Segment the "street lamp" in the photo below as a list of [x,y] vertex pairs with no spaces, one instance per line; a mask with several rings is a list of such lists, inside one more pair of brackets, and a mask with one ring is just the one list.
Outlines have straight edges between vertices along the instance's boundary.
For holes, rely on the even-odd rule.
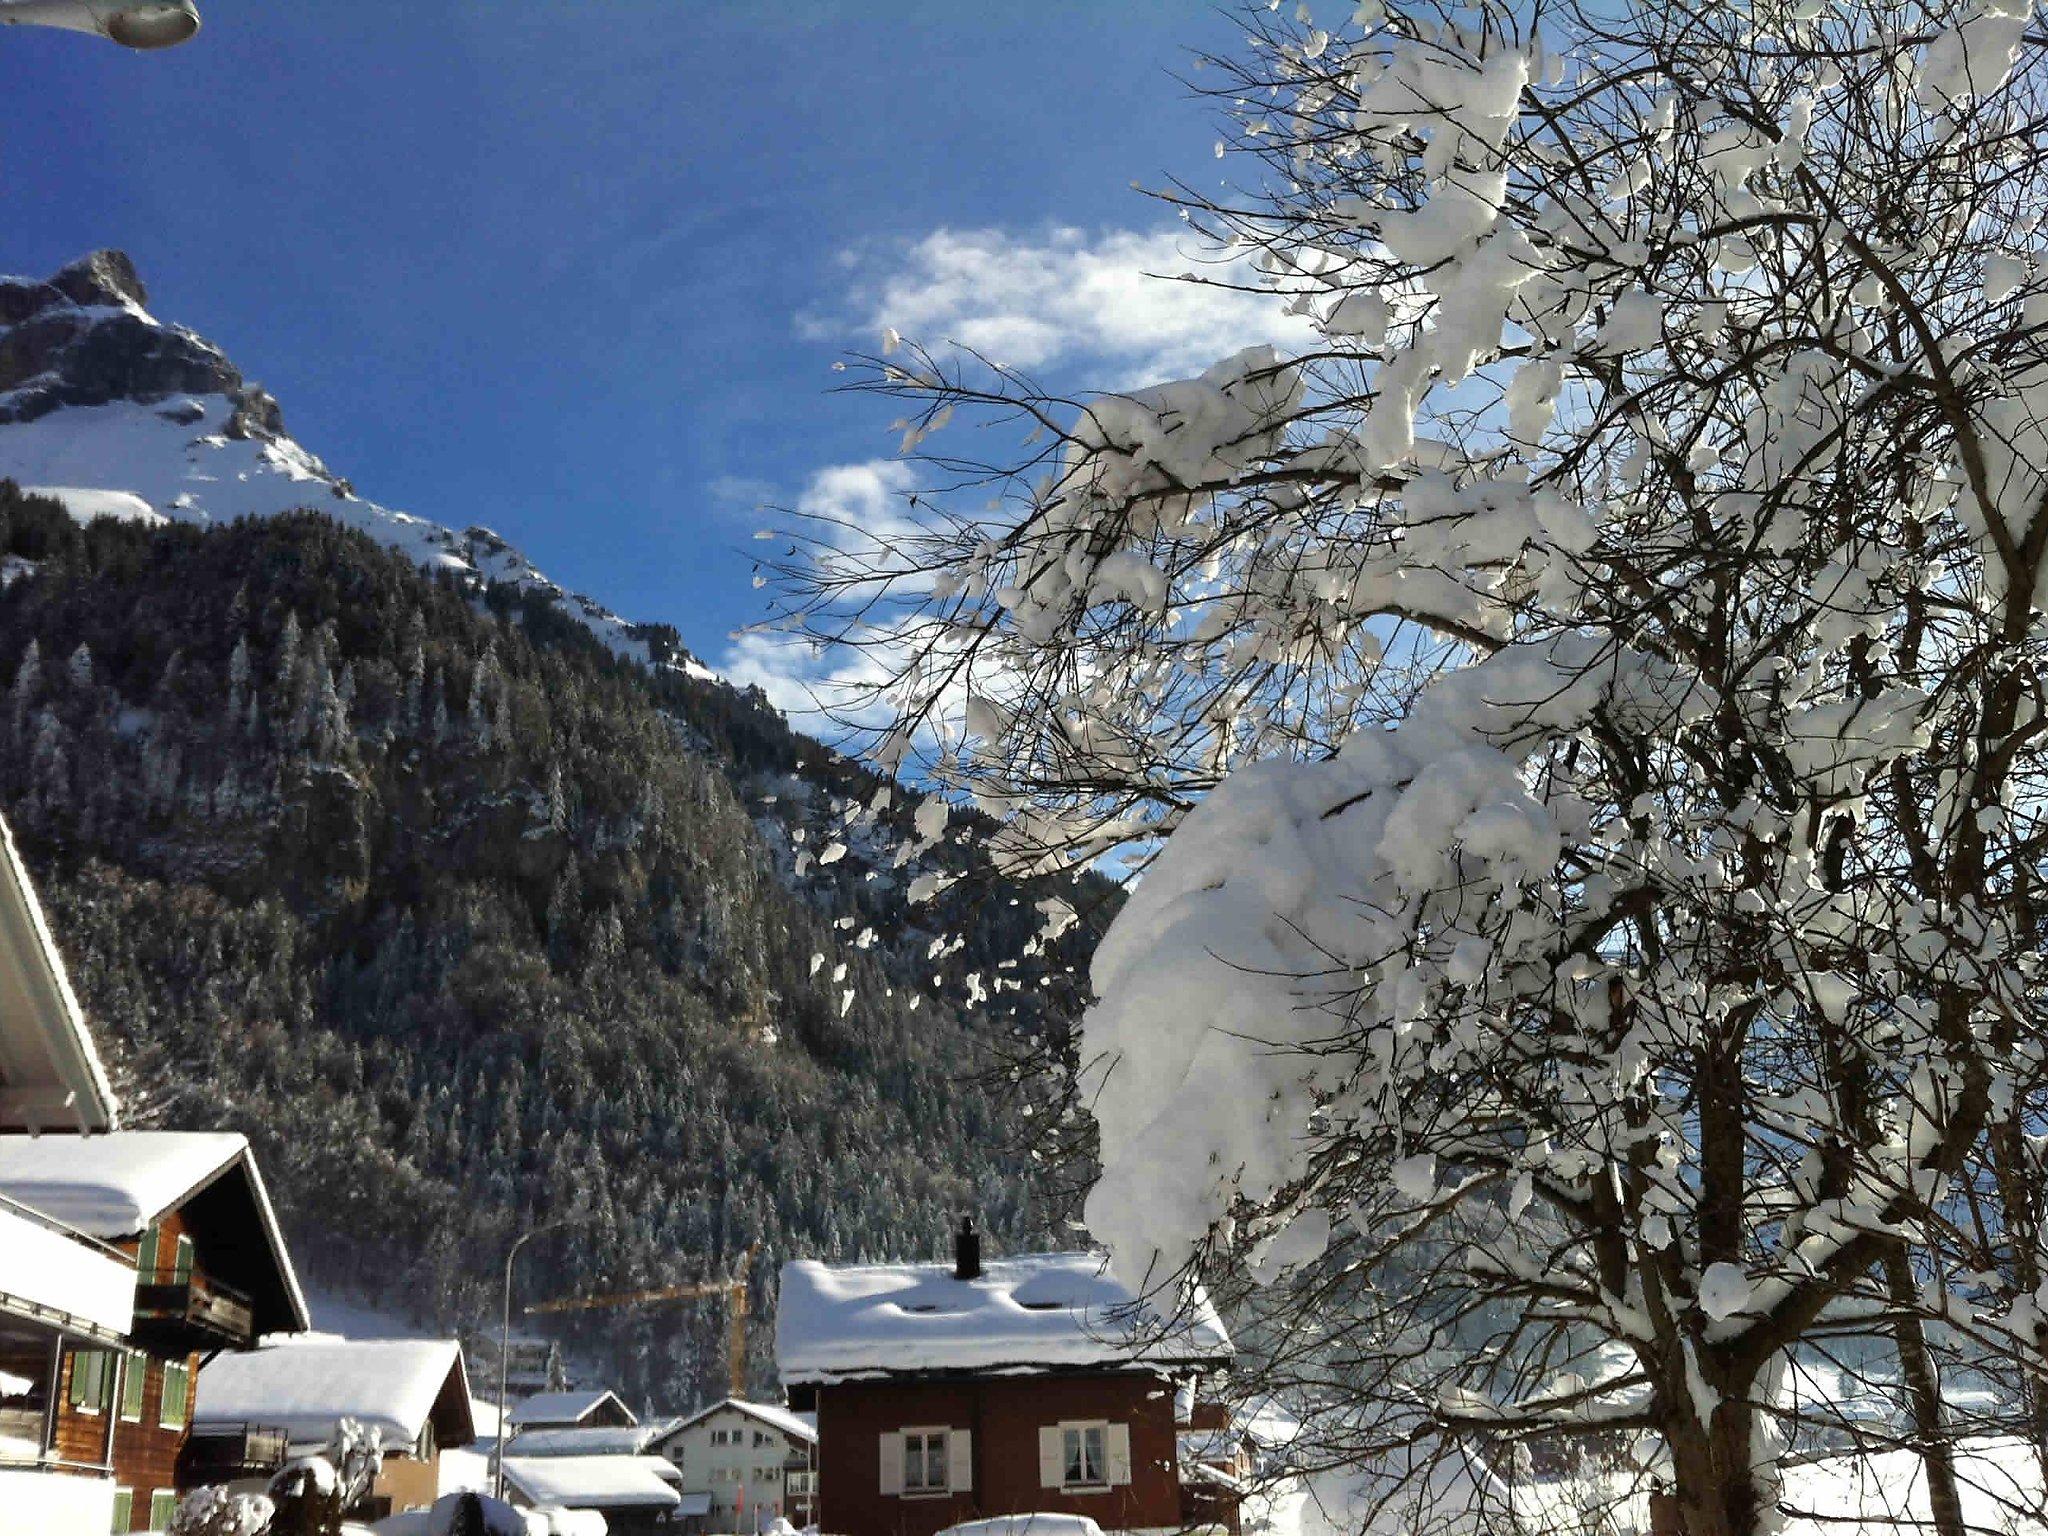
[[514,1240],[507,1253],[502,1298],[498,1395],[498,1417],[497,1436],[493,1451],[494,1481],[494,1497],[502,1501],[504,1494],[503,1460],[507,1433],[507,1371],[509,1351],[509,1326],[514,1263],[521,1248],[532,1239],[545,1233],[583,1224],[589,1220],[588,1216],[575,1216],[550,1222],[531,1228]]
[[185,42],[198,33],[201,23],[195,0],[59,0],[0,0],[0,24],[42,26],[97,34],[129,48],[144,50],[167,48]]

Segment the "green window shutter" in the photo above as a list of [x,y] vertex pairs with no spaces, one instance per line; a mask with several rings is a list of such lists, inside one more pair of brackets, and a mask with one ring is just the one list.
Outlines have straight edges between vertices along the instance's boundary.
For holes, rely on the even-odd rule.
[[182,1235],[176,1239],[176,1251],[174,1283],[182,1285],[189,1281],[193,1268],[193,1246],[190,1238]]
[[107,1408],[111,1391],[111,1364],[113,1357],[108,1351],[87,1350],[74,1353],[71,1380],[71,1402],[74,1408],[101,1410]]
[[150,1359],[146,1354],[132,1352],[128,1354],[123,1384],[121,1415],[123,1420],[133,1422],[142,1419],[147,1375]]
[[125,1488],[120,1488],[115,1491],[110,1529],[111,1533],[127,1533],[132,1526],[133,1492]]
[[153,1531],[167,1531],[176,1515],[178,1499],[176,1492],[160,1489],[152,1494],[150,1508],[150,1526]]
[[159,1230],[153,1223],[145,1232],[138,1247],[137,1268],[139,1283],[150,1284],[158,1262]]
[[185,1424],[189,1405],[190,1387],[190,1371],[187,1365],[180,1363],[166,1363],[163,1369],[161,1423],[164,1428],[182,1428]]

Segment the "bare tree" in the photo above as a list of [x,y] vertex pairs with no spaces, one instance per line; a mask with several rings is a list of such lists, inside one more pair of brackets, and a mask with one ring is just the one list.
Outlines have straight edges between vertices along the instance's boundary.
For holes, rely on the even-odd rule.
[[[1310,351],[1247,350],[1190,381],[1067,399],[990,360],[933,343],[871,358],[858,386],[900,398],[926,483],[903,530],[810,526],[785,577],[811,636],[862,650],[863,704],[887,708],[875,748],[1001,817],[1000,851],[1021,869],[1098,859],[1145,872],[1097,953],[1074,1078],[1101,1135],[1087,1222],[1132,1280],[1273,1283],[1253,1310],[1275,1368],[1321,1404],[1315,1454],[1413,1511],[1482,1445],[1489,1460],[1450,1500],[1547,1456],[1599,1469],[1571,1485],[1606,1518],[1663,1487],[1689,1536],[1745,1536],[1772,1526],[1789,1449],[1809,1440],[1922,1457],[1940,1530],[1961,1529],[1959,1485],[2024,1504],[1959,1449],[1938,1376],[1944,1361],[2005,1377],[2030,1414],[1991,1426],[2041,1438],[2040,989],[2048,521],[2048,289],[2035,222],[2048,203],[2042,43],[2025,0],[1368,4],[1327,32],[1303,8],[1249,11],[1243,50],[1202,62],[1250,183],[1233,199],[1173,194],[1192,229],[1229,253],[1210,280],[1262,283],[1320,328]],[[1811,1384],[1816,1366],[1887,1380],[1906,1422],[1891,1428]],[[970,429],[1027,434],[1010,458],[964,447]]]

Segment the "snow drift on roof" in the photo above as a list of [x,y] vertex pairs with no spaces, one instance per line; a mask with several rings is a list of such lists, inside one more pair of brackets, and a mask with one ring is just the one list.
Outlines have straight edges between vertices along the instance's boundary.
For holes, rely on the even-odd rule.
[[988,1261],[980,1278],[957,1280],[948,1263],[833,1267],[811,1260],[783,1266],[777,1324],[777,1359],[784,1383],[816,1383],[850,1378],[960,1371],[1013,1373],[1076,1368],[1169,1367],[1220,1363],[1232,1348],[1221,1321],[1204,1295],[1181,1316],[1167,1318],[1115,1279],[1100,1253],[1035,1254]]
[[506,1479],[526,1501],[536,1505],[559,1505],[567,1508],[672,1507],[680,1502],[680,1492],[667,1478],[676,1476],[673,1466],[660,1457],[603,1455],[597,1456],[524,1458],[507,1456],[503,1463]]
[[505,1415],[515,1429],[525,1425],[575,1425],[599,1407],[607,1399],[615,1401],[630,1421],[634,1416],[609,1388],[534,1394],[513,1405]]
[[91,1136],[0,1136],[0,1191],[80,1230],[102,1238],[133,1237],[247,1153],[248,1143],[240,1133],[130,1131]]
[[248,1352],[220,1354],[202,1368],[196,1393],[196,1418],[199,1423],[247,1423],[283,1429],[291,1441],[325,1441],[339,1419],[346,1416],[381,1430],[387,1444],[416,1442],[452,1373],[460,1370],[460,1348],[454,1340],[320,1340],[312,1342],[283,1342]]
[[633,1455],[642,1454],[647,1447],[681,1426],[683,1421],[671,1418],[642,1424],[564,1428],[537,1428],[517,1433],[507,1446],[507,1455],[518,1456]]

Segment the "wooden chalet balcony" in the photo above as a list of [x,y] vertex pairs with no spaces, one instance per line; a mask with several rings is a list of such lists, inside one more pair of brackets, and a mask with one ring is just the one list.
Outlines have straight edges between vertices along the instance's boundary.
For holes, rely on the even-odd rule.
[[180,1488],[225,1484],[247,1479],[266,1478],[283,1467],[288,1455],[288,1435],[284,1428],[246,1423],[200,1422],[193,1425],[177,1459],[177,1481]]
[[222,1345],[247,1346],[254,1340],[254,1313],[249,1297],[195,1271],[182,1274],[170,1268],[138,1273],[135,1291],[134,1337],[147,1347],[213,1349]]

